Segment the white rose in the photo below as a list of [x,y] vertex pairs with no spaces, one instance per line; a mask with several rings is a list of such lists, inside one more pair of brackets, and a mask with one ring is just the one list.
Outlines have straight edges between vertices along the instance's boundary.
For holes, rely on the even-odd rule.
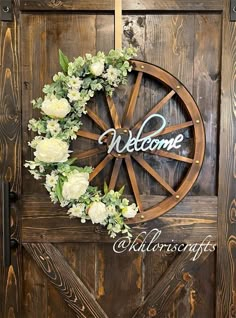
[[54,97],[55,98],[49,99],[45,99],[42,104],[42,111],[47,115],[52,118],[63,118],[71,111],[71,107],[68,101],[64,98],[58,99]]
[[93,202],[90,206],[88,212],[89,217],[90,217],[93,224],[96,223],[100,223],[104,222],[108,215],[108,213],[105,204],[101,202]]
[[103,73],[104,69],[104,62],[98,62],[100,61],[96,62],[92,64],[91,64],[90,68],[90,72],[94,75],[96,76],[100,76]]
[[123,209],[122,213],[125,218],[131,218],[135,217],[138,211],[138,209],[136,205],[134,204],[132,204],[128,206]]
[[89,180],[88,182],[89,176],[89,174],[76,171],[74,172],[68,176],[68,180],[64,182],[62,190],[62,195],[66,201],[79,199],[79,197],[85,193],[89,185]]
[[35,156],[38,160],[46,163],[63,162],[67,161],[67,160],[69,156],[68,146],[69,147],[67,143],[59,139],[55,138],[43,138],[45,139],[39,141],[36,147],[36,151],[34,153]]

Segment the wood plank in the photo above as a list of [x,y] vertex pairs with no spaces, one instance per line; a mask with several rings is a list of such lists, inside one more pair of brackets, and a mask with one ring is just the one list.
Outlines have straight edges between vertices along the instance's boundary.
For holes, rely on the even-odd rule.
[[179,253],[177,252],[168,253],[167,251],[163,250],[161,251],[157,251],[154,253],[146,253],[144,259],[144,299],[145,299],[156,284],[164,274],[168,268],[172,263]]
[[[70,219],[66,214],[66,209],[61,208],[50,203],[47,196],[34,196],[25,196],[22,202],[22,211],[23,215],[22,224],[22,242],[29,242],[94,242],[98,241],[103,242],[109,242],[114,241],[108,237],[106,229],[100,226],[95,226],[90,223],[82,224],[79,219]],[[209,197],[205,196],[199,197],[194,196],[184,198],[176,207],[154,221],[140,224],[133,227],[133,232],[134,238],[141,231],[145,231],[149,232],[152,228],[157,228],[162,231],[161,242],[170,242],[170,237],[177,242],[197,242],[203,239],[208,235],[212,235],[212,241],[217,240],[217,197]],[[148,204],[156,204],[158,197],[161,202],[164,197],[150,196],[141,196],[144,208]]]
[[[202,177],[197,180],[192,190],[193,194],[197,189],[201,188],[202,194],[213,195],[217,195],[218,169],[218,139],[220,126],[219,121],[220,115],[219,111],[220,99],[221,56],[222,36],[222,19],[221,15],[216,14],[208,15],[195,15],[195,36],[194,57],[193,66],[194,64],[194,78],[193,95],[199,107],[205,128],[206,138],[206,151],[201,173]],[[212,42],[208,40],[212,38]]]
[[48,317],[48,310],[47,301],[48,303],[47,291],[48,285],[47,280],[43,273],[40,270],[37,265],[27,252],[23,249],[23,270],[24,274],[23,279],[22,297],[23,301],[22,307],[22,317],[27,318],[33,318],[31,317],[39,318],[43,318]]
[[[0,147],[1,151],[0,160],[0,177],[11,183],[11,190],[19,194],[21,189],[21,168],[22,164],[21,159],[21,117],[20,112],[21,108],[20,91],[20,75],[19,52],[19,31],[17,26],[18,4],[16,3],[14,7],[14,22],[0,22]],[[2,237],[0,240],[0,317],[21,317],[21,311],[22,295],[21,291],[22,285],[22,259],[20,245],[17,250],[13,250],[11,254],[11,264],[9,268],[4,267],[2,256]],[[12,236],[20,241],[20,211],[16,204],[11,204],[11,226]],[[2,235],[2,216],[3,212],[1,203],[0,208],[0,235]]]
[[223,28],[222,63],[221,89],[222,93],[221,99],[220,146],[219,186],[218,193],[219,193],[218,230],[217,271],[217,302],[216,318],[227,317],[236,317],[236,236],[235,232],[236,226],[236,135],[236,114],[235,109],[236,99],[235,92],[233,88],[235,81],[236,72],[235,68],[236,58],[235,54],[236,46],[235,31],[236,33],[236,24],[229,21],[230,5],[230,0],[225,0]]
[[122,36],[123,32],[122,23],[122,0],[114,0],[115,2],[115,49],[122,49]]
[[96,301],[94,297],[82,282],[77,276],[65,260],[60,252],[51,244],[36,243],[34,244],[24,244],[24,247],[29,253],[44,273],[48,278],[51,283],[55,286],[62,296],[65,301],[68,305],[75,313],[77,317],[85,318],[96,317],[106,318],[108,317]]
[[[159,0],[128,0],[130,1],[122,0],[122,6],[123,10],[141,11],[146,10],[160,10],[167,11],[171,10],[186,11],[221,11],[223,8],[223,0],[195,0],[197,1],[181,0],[178,1],[174,0],[165,0],[167,1]],[[37,10],[35,11],[52,10],[72,10],[101,11],[108,10],[110,11],[115,9],[115,5],[114,0],[93,0],[89,1],[85,0],[55,0],[48,1],[46,0],[20,0],[20,6],[21,10],[26,11]]]
[[[94,294],[96,278],[95,280],[95,247],[93,243],[81,243],[83,244],[66,243],[53,245],[60,251],[60,252],[69,265],[75,273],[83,282],[90,292]],[[58,290],[50,283],[48,283],[48,313],[50,318],[60,318],[58,317],[74,318],[75,316],[74,312],[67,305],[63,300]]]
[[151,291],[147,297],[144,302],[135,313],[132,318],[159,317],[167,317],[170,310],[170,305],[173,301],[179,297],[181,291],[186,285],[191,283],[192,278],[196,273],[197,270],[202,264],[208,256],[210,252],[203,252],[199,258],[194,261],[192,260],[193,256],[192,252],[187,251],[181,253],[173,262],[158,282]]
[[97,255],[96,270],[97,284],[96,293],[98,301],[110,317],[114,317],[131,318],[142,300],[143,280],[142,281],[143,267],[143,261],[144,253],[138,253],[133,251],[129,251],[119,254],[114,253],[111,244],[97,244]]

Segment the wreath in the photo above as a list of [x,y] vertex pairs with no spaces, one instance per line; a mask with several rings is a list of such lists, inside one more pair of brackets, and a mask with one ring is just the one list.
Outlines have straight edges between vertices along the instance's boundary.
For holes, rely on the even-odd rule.
[[34,149],[34,161],[26,161],[25,165],[36,180],[43,178],[45,187],[48,192],[53,203],[59,203],[61,207],[67,207],[69,216],[73,218],[80,218],[82,223],[91,220],[93,224],[100,224],[106,227],[110,236],[114,238],[117,233],[124,233],[132,237],[130,227],[125,223],[125,219],[134,217],[138,211],[136,204],[130,204],[128,198],[122,198],[124,186],[119,191],[109,190],[105,182],[103,191],[89,185],[89,175],[94,169],[90,166],[82,167],[75,165],[76,158],[69,158],[72,152],[69,148],[71,141],[77,139],[77,133],[82,124],[81,117],[86,115],[86,104],[93,98],[97,91],[103,91],[111,97],[113,92],[120,84],[126,84],[128,72],[132,70],[129,60],[136,55],[136,49],[131,47],[120,50],[111,50],[106,56],[103,52],[99,52],[94,56],[86,53],[84,57],[78,56],[72,63],[59,49],[59,62],[63,71],[53,75],[53,82],[43,88],[44,97],[32,101],[33,107],[41,110],[41,118],[29,120],[28,129],[38,134],[27,144]]

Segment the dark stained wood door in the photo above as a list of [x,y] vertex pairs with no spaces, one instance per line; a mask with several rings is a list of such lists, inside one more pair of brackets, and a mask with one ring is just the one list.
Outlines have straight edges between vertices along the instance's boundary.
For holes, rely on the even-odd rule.
[[[43,85],[51,80],[51,76],[59,70],[58,55],[59,47],[70,59],[89,52],[93,54],[100,50],[107,51],[114,47],[114,1],[24,0],[15,0],[13,4],[14,22],[1,22],[0,37],[1,46],[0,63],[1,112],[0,117],[1,176],[10,182],[12,191],[17,192],[19,200],[11,205],[11,236],[19,241],[19,247],[12,250],[12,265],[7,269],[1,261],[0,274],[0,317],[41,318],[99,317],[121,318],[168,317],[189,318],[236,317],[236,299],[235,258],[236,248],[235,225],[236,154],[235,101],[234,86],[235,70],[235,22],[229,22],[229,1],[192,0],[123,1],[123,46],[132,45],[139,48],[139,59],[155,64],[165,69],[181,81],[193,96],[199,107],[204,122],[206,135],[206,150],[204,162],[199,178],[185,199],[174,208],[155,220],[136,224],[133,228],[134,238],[143,231],[147,232],[155,228],[162,231],[158,243],[194,244],[202,242],[209,234],[211,243],[217,244],[217,251],[203,253],[196,261],[192,261],[193,254],[188,252],[177,253],[164,250],[152,252],[125,251],[119,254],[113,251],[114,240],[110,239],[102,227],[69,219],[64,209],[52,205],[42,185],[34,180],[23,166],[23,162],[32,156],[27,145],[32,136],[27,129],[28,120],[34,115],[30,102],[34,98],[40,96]],[[177,184],[183,177],[187,168],[184,163],[168,159],[148,158],[157,172],[171,184]],[[137,104],[136,119],[166,93],[162,87],[147,78],[143,82]],[[164,195],[165,191],[136,165],[144,204]],[[174,99],[166,106],[164,113],[174,125],[184,116],[181,109],[176,107],[178,101]],[[134,80],[130,75],[130,85],[117,90],[113,98],[121,110]],[[113,169],[109,166],[94,179],[94,184],[101,186]],[[93,145],[81,139],[73,144],[73,150],[78,151],[89,149]],[[99,96],[90,106],[96,111],[105,106],[103,96]],[[83,124],[88,130],[99,131],[92,121],[85,119]],[[118,184],[122,185],[128,178],[124,169],[120,173]],[[102,158],[99,156],[81,163],[94,165]],[[127,183],[127,195],[132,192]],[[105,111],[103,120],[108,120]],[[3,229],[0,220],[0,234]]]

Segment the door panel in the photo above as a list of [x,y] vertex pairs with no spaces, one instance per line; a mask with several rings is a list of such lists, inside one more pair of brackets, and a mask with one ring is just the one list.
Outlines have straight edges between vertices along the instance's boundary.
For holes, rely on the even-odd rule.
[[[202,254],[200,258],[193,262],[190,254],[164,251],[146,252],[126,251],[120,254],[113,253],[114,240],[110,239],[103,228],[67,218],[66,210],[51,204],[43,186],[32,178],[25,168],[21,168],[21,152],[23,163],[34,155],[27,145],[33,136],[27,129],[28,119],[39,116],[29,101],[41,95],[44,84],[49,83],[53,74],[59,71],[58,56],[59,47],[70,59],[88,52],[94,54],[99,50],[107,52],[114,46],[114,1],[14,1],[15,24],[2,22],[0,41],[2,45],[0,72],[0,87],[4,89],[1,98],[0,128],[2,133],[0,139],[6,157],[2,159],[1,175],[12,183],[12,189],[21,194],[18,203],[12,206],[12,236],[19,238],[25,248],[12,253],[12,265],[8,271],[1,265],[0,277],[4,282],[0,295],[2,299],[0,313],[4,317],[38,318],[55,317],[59,318],[82,317],[142,318],[147,317],[177,318],[202,317],[213,318],[216,314],[216,252]],[[222,36],[223,1],[138,1],[123,1],[123,46],[133,45],[139,48],[138,58],[162,67],[175,76],[187,87],[199,106],[204,122],[206,134],[206,150],[204,162],[199,178],[186,198],[173,209],[156,220],[136,225],[133,230],[134,238],[142,231],[149,231],[155,227],[163,232],[157,243],[172,243],[187,244],[201,242],[207,235],[211,235],[211,242],[217,242],[217,204],[218,188],[220,116],[220,96],[222,67],[221,60],[223,43]],[[136,121],[167,93],[160,83],[144,78],[133,120]],[[174,187],[181,181],[186,172],[187,165],[179,162],[145,155],[145,159]],[[138,183],[142,185],[141,194],[145,206],[167,193],[136,164],[135,169],[138,174]],[[177,99],[173,99],[161,111],[171,124],[178,123],[187,118]],[[120,87],[113,96],[121,114],[135,78],[131,74],[128,87]],[[105,122],[110,120],[103,99],[100,94],[90,105],[98,113],[102,107]],[[74,153],[94,147],[94,143],[88,143],[81,138],[73,144]],[[94,179],[94,184],[102,186],[113,166],[109,166]],[[126,181],[127,175],[123,167],[118,180],[118,186],[127,183],[126,194],[131,196],[131,188]],[[84,128],[100,133],[96,125],[88,119],[84,119]],[[98,156],[83,163],[96,165],[102,157]],[[20,124],[22,131],[22,150],[19,135]],[[218,310],[218,317],[226,318],[225,314]],[[187,131],[188,143],[194,137]]]

